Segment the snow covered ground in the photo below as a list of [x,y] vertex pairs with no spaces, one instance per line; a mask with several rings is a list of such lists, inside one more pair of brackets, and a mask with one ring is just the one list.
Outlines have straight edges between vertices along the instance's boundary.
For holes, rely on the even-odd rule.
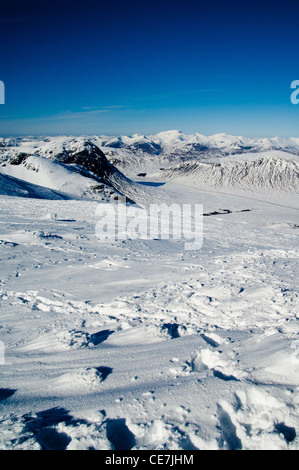
[[[203,190],[191,180],[179,181],[157,177],[158,171],[136,179],[130,193],[142,202],[157,201],[204,204],[204,243],[200,250],[185,251],[183,241],[153,239],[145,240],[98,240],[95,234],[97,200],[64,197],[40,192],[37,181],[27,180],[25,189],[9,170],[3,173],[0,185],[7,188],[0,197],[0,255],[1,259],[0,294],[2,361],[0,355],[0,449],[181,449],[185,450],[226,449],[299,449],[299,433],[298,240],[298,193],[268,192],[266,196],[249,191],[237,195],[226,189],[212,188]],[[25,198],[11,189],[30,191]],[[126,175],[133,179],[134,169]],[[83,182],[71,179],[74,184]]]

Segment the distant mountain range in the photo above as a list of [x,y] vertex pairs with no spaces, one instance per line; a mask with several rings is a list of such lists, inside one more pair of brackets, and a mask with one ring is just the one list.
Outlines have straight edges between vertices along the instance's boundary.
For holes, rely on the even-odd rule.
[[99,146],[117,149],[126,149],[137,152],[142,152],[154,155],[167,154],[192,155],[215,154],[226,155],[247,152],[258,152],[270,150],[282,150],[299,155],[299,138],[281,138],[277,137],[271,138],[261,138],[257,139],[246,137],[234,136],[223,133],[207,136],[198,133],[190,134],[185,134],[177,130],[157,133],[159,134],[147,136],[138,134],[131,136],[126,136],[110,137],[100,136],[96,138],[96,142]]
[[295,137],[287,138],[276,137],[270,138],[254,138],[238,136],[234,136],[222,133],[206,136],[198,133],[190,134],[185,134],[177,130],[172,130],[150,135],[135,134],[131,136],[114,136],[96,135],[77,137],[62,136],[56,137],[34,137],[0,138],[0,147],[21,147],[30,142],[35,148],[42,147],[44,152],[56,151],[60,148],[83,139],[95,144],[100,148],[116,149],[124,149],[136,153],[144,153],[152,155],[171,154],[187,155],[193,154],[191,156],[209,154],[221,155],[236,154],[246,152],[261,152],[269,150],[280,150],[299,155],[299,138]]
[[[0,194],[40,194],[40,197],[55,198],[75,197],[102,200],[117,199],[119,195],[125,195],[128,199],[140,203],[149,203],[154,195],[149,188],[133,180],[137,177],[150,175],[161,180],[181,181],[185,184],[200,188],[217,188],[264,192],[271,191],[299,193],[299,138],[272,138],[256,139],[219,134],[204,136],[198,133],[187,135],[179,131],[167,131],[151,136],[140,135],[111,137],[107,136],[82,136],[32,137],[0,138]],[[46,188],[52,192],[41,192],[39,188]],[[19,185],[22,181],[26,183],[26,187]]]

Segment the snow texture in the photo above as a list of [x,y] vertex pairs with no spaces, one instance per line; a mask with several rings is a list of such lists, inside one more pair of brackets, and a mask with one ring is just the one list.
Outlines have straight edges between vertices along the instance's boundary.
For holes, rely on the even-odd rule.
[[[197,134],[188,138],[175,130],[151,137],[71,137],[19,139],[0,139],[0,247],[1,265],[0,288],[0,340],[5,350],[0,366],[0,449],[115,450],[119,449],[244,450],[266,449],[298,450],[299,417],[298,256],[298,158],[294,150],[299,140],[259,139],[259,150],[228,156],[223,152],[249,143],[246,139],[222,135],[205,138]],[[185,251],[183,240],[159,239],[98,240],[95,234],[97,204],[108,204],[121,194],[144,206],[157,201],[184,204],[197,202],[204,206],[204,243],[200,250]],[[190,152],[187,161],[172,159],[177,149],[193,140],[214,149],[203,156]],[[156,153],[123,148],[136,142],[164,147]],[[223,153],[215,161],[215,146]],[[167,163],[167,170],[160,170],[161,160]],[[109,145],[114,154],[107,155]]]

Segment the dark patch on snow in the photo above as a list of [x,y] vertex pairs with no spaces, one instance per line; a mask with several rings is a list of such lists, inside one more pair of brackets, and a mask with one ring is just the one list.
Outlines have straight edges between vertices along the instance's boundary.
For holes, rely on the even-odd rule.
[[17,390],[6,388],[0,388],[0,401],[2,401],[12,396]]
[[76,222],[76,220],[74,219],[55,219],[55,221],[60,222]]
[[238,437],[236,433],[236,426],[233,424],[229,415],[219,404],[218,407],[218,414],[221,427],[224,440],[228,446],[229,450],[242,450],[242,443],[240,439]]
[[218,370],[213,369],[213,373],[214,377],[216,377],[222,380],[227,381],[240,381],[237,378],[232,375],[227,375]]
[[50,239],[56,240],[54,239],[60,240],[64,238],[56,234],[50,233],[46,233],[42,231],[38,233],[37,236],[41,239],[52,240]]
[[24,415],[23,419],[25,424],[23,432],[28,435],[22,439],[25,440],[29,438],[32,434],[43,450],[65,450],[71,441],[71,437],[63,432],[59,432],[55,427],[60,423],[64,423],[65,425],[76,426],[83,424],[89,425],[89,422],[83,419],[76,419],[72,417],[66,409],[59,407],[55,407],[37,413]]
[[163,330],[167,330],[168,333],[171,338],[172,339],[179,338],[180,336],[178,329],[180,325],[176,323],[164,323],[161,328],[162,332]]
[[217,211],[213,211],[208,213],[204,213],[203,216],[209,216],[218,215],[231,214],[232,212],[231,210],[227,209],[220,209]]
[[3,240],[0,240],[0,246],[4,246],[15,247],[19,245],[18,243],[11,242]]
[[114,330],[103,330],[96,333],[90,335],[90,342],[96,346],[96,345],[100,344],[106,340],[107,340],[110,335],[114,333]]
[[135,436],[129,429],[126,424],[126,419],[108,419],[106,427],[107,433],[107,437],[114,447],[115,450],[131,450],[136,444]]
[[201,336],[207,343],[213,347],[215,347],[215,348],[219,346],[219,342],[218,344],[216,341],[209,337],[204,334],[201,334]]
[[54,426],[60,423],[70,424],[73,420],[72,416],[70,415],[68,410],[58,407],[53,408],[38,412],[34,415],[29,414],[25,416],[25,423],[26,421],[25,431],[34,433],[35,434],[39,432],[43,428]]
[[68,446],[72,439],[66,433],[60,432],[53,428],[42,428],[36,436],[36,439],[40,445],[43,450],[66,450],[67,446]]
[[183,438],[180,443],[181,448],[186,451],[193,450],[200,450],[199,448],[194,445],[188,436],[184,438]]
[[113,368],[105,366],[99,366],[101,367],[97,367],[96,369],[101,376],[101,380],[102,382],[105,381],[108,376],[112,373],[113,369]]
[[291,442],[295,440],[296,436],[296,431],[294,427],[292,427],[286,426],[284,422],[280,422],[282,423],[277,423],[275,426],[275,431],[283,435],[287,442]]

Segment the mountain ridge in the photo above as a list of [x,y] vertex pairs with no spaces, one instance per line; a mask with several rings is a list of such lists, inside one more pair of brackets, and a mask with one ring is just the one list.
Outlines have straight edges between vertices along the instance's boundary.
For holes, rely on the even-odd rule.
[[66,142],[69,146],[81,139],[87,140],[100,148],[105,148],[117,150],[122,149],[129,150],[136,153],[145,153],[153,155],[170,154],[175,152],[180,153],[184,153],[203,154],[209,152],[217,153],[221,155],[234,154],[246,151],[253,152],[272,150],[284,150],[299,156],[299,138],[295,137],[261,137],[257,138],[251,137],[236,136],[225,133],[218,133],[210,135],[205,135],[198,133],[186,134],[179,130],[169,130],[160,132],[156,134],[140,134],[112,136],[103,135],[69,136],[50,136],[25,138],[0,138],[0,149],[11,147],[23,147],[26,142],[36,147],[40,146],[44,148],[44,151],[49,151],[54,142],[58,151],[59,145],[62,149]]
[[0,147],[0,173],[60,192],[80,197],[101,200],[117,199],[120,194],[139,204],[150,203],[155,195],[150,187],[138,183],[134,178],[144,176],[166,180],[184,181],[187,185],[191,183],[200,189],[205,187],[264,192],[269,191],[295,193],[299,193],[299,138],[283,139],[278,138],[253,140],[239,136],[235,137],[224,133],[215,134],[207,137],[200,134],[185,135],[180,131],[164,131],[152,136],[145,136],[137,133],[132,136],[119,136],[111,140],[104,136],[78,137],[66,136],[9,140],[2,139]]

